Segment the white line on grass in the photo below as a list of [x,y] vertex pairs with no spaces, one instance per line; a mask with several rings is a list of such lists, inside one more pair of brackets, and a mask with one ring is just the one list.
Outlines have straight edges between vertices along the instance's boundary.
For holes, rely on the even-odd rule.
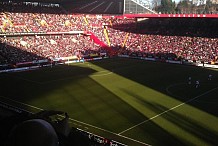
[[190,99],[185,102],[182,103],[167,110],[161,113],[146,120],[142,122],[127,129],[117,134],[120,135],[130,130],[143,124],[156,118],[175,109],[192,101],[196,99],[209,93],[217,89],[218,89],[218,87],[216,87],[212,89],[207,91],[207,92],[204,93]]
[[186,83],[175,83],[177,84],[173,84],[169,85],[166,89],[167,93],[171,94],[169,95],[173,95],[176,96],[170,92],[169,89],[172,87],[179,85],[184,85]]
[[[124,136],[108,130],[92,125],[81,121],[79,121],[75,119],[69,118],[69,120],[82,124],[83,124],[90,127],[106,132],[120,137],[127,139],[131,141],[132,141],[142,144],[146,146],[150,146],[149,144],[145,143],[142,142],[128,137]],[[42,111],[44,110],[44,109],[34,106],[21,102],[8,98],[4,96],[0,96],[2,98],[4,98],[13,102],[23,105],[28,106],[35,109]],[[62,117],[64,116],[62,115],[58,115]],[[80,127],[80,125],[75,123],[75,125],[79,125]],[[85,128],[87,128],[86,126]]]
[[22,102],[17,101],[6,97],[4,96],[0,96],[2,98],[6,98],[4,99],[9,100],[16,103],[30,107],[41,111],[44,109],[42,109],[28,104],[26,104]]
[[94,126],[87,123],[82,122],[71,118],[69,118],[70,120],[83,124],[96,129],[109,133],[123,138],[136,142],[147,146],[151,146],[149,144],[145,143],[142,142],[128,137],[118,134],[108,130],[105,130],[105,129]]
[[[172,87],[174,87],[178,85],[184,85],[188,83],[175,83],[177,84],[172,84],[167,87],[166,89],[167,93],[168,93],[173,96],[178,97],[180,99],[191,99],[187,97],[185,98],[186,97],[181,97],[171,92],[170,89]],[[198,100],[194,102],[203,103],[216,104],[218,104],[212,101]],[[209,85],[216,85],[218,84],[213,84],[209,83]]]

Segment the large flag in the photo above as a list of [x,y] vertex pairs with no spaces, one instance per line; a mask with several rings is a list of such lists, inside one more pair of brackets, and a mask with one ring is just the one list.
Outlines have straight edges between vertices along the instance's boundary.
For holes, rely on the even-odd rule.
[[5,31],[4,27],[1,26],[1,27],[2,32],[6,32]]
[[83,17],[86,24],[87,25],[89,25],[89,23],[86,17]]
[[104,26],[104,34],[107,41],[109,47],[111,45],[110,42],[110,40],[108,34],[107,28]]
[[3,13],[3,15],[2,19],[3,25],[4,27],[8,26],[13,27],[13,23],[11,21],[7,16],[7,15]]
[[103,48],[110,52],[111,54],[113,52],[112,48],[100,40],[98,40],[100,39],[96,37],[93,33],[89,32],[87,32],[91,34],[90,37],[91,40],[102,47]]
[[10,24],[8,20],[7,19],[3,19],[2,23],[4,28],[8,27],[9,25],[10,27]]
[[110,26],[113,26],[113,24],[111,20],[109,20],[110,24]]
[[128,39],[129,33],[127,33],[125,37],[124,41],[122,45],[122,49],[124,46],[125,48],[126,42]]

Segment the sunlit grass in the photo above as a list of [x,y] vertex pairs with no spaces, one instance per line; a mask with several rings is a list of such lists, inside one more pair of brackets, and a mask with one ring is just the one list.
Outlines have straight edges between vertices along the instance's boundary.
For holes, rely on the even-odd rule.
[[[107,60],[74,64],[66,66],[60,66],[51,68],[47,68],[29,72],[0,75],[1,81],[0,86],[2,90],[1,95],[8,98],[43,109],[61,110],[67,112],[73,120],[70,125],[126,143],[133,146],[139,146],[143,143],[147,143],[153,145],[218,145],[216,140],[218,131],[217,95],[218,91],[215,87],[218,87],[218,71],[188,66],[142,61],[143,60],[121,59],[109,59]],[[197,90],[194,85],[188,86],[187,81],[188,76],[192,76],[194,82],[198,78],[201,82],[201,87]],[[211,83],[207,81],[208,74],[213,74],[214,79]],[[189,101],[192,97],[197,99]],[[123,139],[122,135],[128,137]]]

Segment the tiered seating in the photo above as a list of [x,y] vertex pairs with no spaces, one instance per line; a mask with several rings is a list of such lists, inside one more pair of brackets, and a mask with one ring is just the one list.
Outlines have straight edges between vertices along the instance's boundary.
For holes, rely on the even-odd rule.
[[[83,15],[63,14],[61,7],[53,7],[43,8],[43,11],[51,13],[39,13],[37,10],[35,14],[32,12],[38,8],[33,6],[31,13],[22,13],[11,10],[8,4],[1,15],[2,29],[0,29],[6,33],[21,32],[63,32],[76,31],[80,30],[89,33],[94,34],[101,41],[105,44],[109,45],[113,48],[120,49],[119,54],[126,54],[139,53],[140,55],[145,57],[149,55],[156,57],[164,57],[159,54],[174,54],[173,59],[178,59],[179,56],[182,59],[196,61],[204,61],[209,62],[215,59],[218,55],[216,48],[218,45],[216,30],[217,30],[217,20],[199,19],[167,19],[163,20],[159,19],[155,19],[145,20],[147,23],[139,23],[133,18],[124,18],[124,19],[113,17],[106,17],[90,15]],[[22,40],[6,38],[6,42],[10,44],[6,47],[13,46],[29,52],[34,53],[42,57],[64,57],[75,54],[75,52],[87,52],[87,48],[95,50],[100,47],[92,43],[91,48],[90,45],[91,40],[85,37],[71,36],[39,36],[35,37],[31,37],[19,38]],[[22,39],[26,39],[27,47],[22,46],[20,42],[26,42]],[[3,55],[10,56],[9,54],[7,55],[4,50]],[[13,9],[17,8],[19,5],[15,5]],[[22,60],[23,59],[13,60],[14,61]],[[25,62],[32,59],[26,59]],[[201,22],[201,26],[197,25]],[[31,5],[26,8],[31,8]],[[35,59],[36,57],[31,58]]]

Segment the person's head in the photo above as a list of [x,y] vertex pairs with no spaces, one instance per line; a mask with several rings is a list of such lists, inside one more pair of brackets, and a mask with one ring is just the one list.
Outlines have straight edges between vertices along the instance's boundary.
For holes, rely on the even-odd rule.
[[44,120],[40,119],[31,119],[33,120],[28,120],[23,122],[18,125],[12,130],[10,135],[9,140],[8,146],[57,146],[59,145],[58,141],[58,137],[54,129],[51,124]]

